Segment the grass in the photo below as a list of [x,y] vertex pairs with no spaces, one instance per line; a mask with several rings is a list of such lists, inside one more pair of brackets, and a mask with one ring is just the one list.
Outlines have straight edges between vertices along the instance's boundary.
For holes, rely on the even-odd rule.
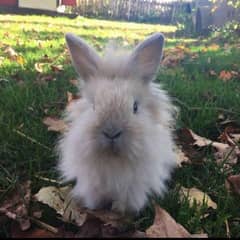
[[[166,26],[107,21],[82,18],[70,19],[61,17],[55,18],[43,16],[32,16],[0,15],[0,57],[0,88],[0,202],[5,198],[7,191],[13,187],[15,182],[24,179],[32,179],[34,192],[46,183],[42,182],[35,178],[36,174],[46,177],[56,178],[58,174],[55,170],[56,160],[53,150],[58,134],[47,131],[41,120],[47,115],[60,115],[67,101],[66,91],[76,92],[75,87],[69,83],[69,79],[75,79],[76,75],[71,65],[65,62],[66,53],[65,48],[64,33],[72,32],[80,35],[100,51],[111,37],[127,47],[131,47],[148,35],[157,31],[164,32],[167,37],[166,48],[170,48],[178,44],[185,44],[193,51],[198,53],[199,57],[194,60],[186,57],[181,64],[173,68],[161,68],[157,79],[170,94],[180,108],[177,127],[189,127],[199,134],[214,139],[220,134],[215,124],[220,113],[224,113],[228,117],[240,121],[240,83],[238,78],[225,83],[216,76],[210,76],[208,71],[213,70],[218,73],[222,70],[233,70],[237,71],[240,67],[240,49],[230,48],[226,50],[222,47],[216,51],[201,51],[205,43],[192,39],[174,39],[176,28],[172,26]],[[240,211],[239,198],[226,192],[224,184],[227,173],[217,166],[209,154],[206,163],[199,165],[190,165],[177,170],[170,184],[170,190],[164,199],[158,200],[163,208],[167,210],[175,219],[192,233],[204,231],[210,236],[221,237],[227,237],[225,221],[229,222],[231,237],[240,237]],[[218,209],[211,212],[207,218],[201,219],[202,212],[206,212],[206,208],[199,209],[189,206],[188,201],[179,201],[179,184],[185,187],[196,187],[207,193],[218,205]],[[34,67],[34,63],[41,62],[44,55],[54,59],[54,64],[62,64],[65,71],[53,73],[48,65],[44,68],[43,75],[50,75],[57,80],[40,85],[37,79],[39,74]],[[141,228],[145,228],[153,221],[153,211],[149,206],[142,214],[137,221]],[[5,44],[10,46],[24,58],[24,64],[9,60],[4,52]],[[237,164],[233,169],[233,173],[238,173],[240,168]],[[0,228],[0,236],[4,236],[5,230]],[[25,136],[31,137],[36,143]]]

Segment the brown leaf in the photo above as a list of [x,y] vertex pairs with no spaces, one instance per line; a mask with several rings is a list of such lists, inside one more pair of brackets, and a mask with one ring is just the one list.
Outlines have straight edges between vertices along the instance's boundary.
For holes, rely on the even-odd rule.
[[17,60],[18,53],[11,47],[9,45],[4,51],[4,53],[6,53],[9,59],[15,61]]
[[227,179],[225,183],[226,185],[227,190],[230,190],[239,195],[240,195],[240,175],[230,175]]
[[240,134],[231,134],[231,137],[235,143],[238,142],[240,142]]
[[[22,231],[22,229],[20,229],[18,225],[13,222],[11,225],[11,237],[14,238],[24,238],[22,239],[29,238],[49,238],[58,237],[57,234],[54,234],[44,229],[36,227],[35,226],[30,229],[27,230],[29,231]],[[60,235],[59,237],[61,237]]]
[[203,48],[202,51],[204,52],[211,51],[215,51],[219,50],[220,46],[219,45],[214,43],[215,44],[212,44],[209,46]]
[[76,95],[75,95],[72,93],[68,91],[67,92],[67,100],[68,104],[69,104],[73,101],[80,99],[80,96]]
[[128,222],[128,218],[116,213],[109,210],[92,210],[81,207],[72,197],[70,193],[72,186],[67,186],[59,188],[52,186],[41,188],[35,196],[34,194],[34,199],[45,204],[54,209],[61,217],[64,222],[69,222],[78,226],[80,231],[74,237],[110,237],[117,236],[121,237],[134,236],[134,234],[144,236],[134,229],[129,230],[124,227],[125,222]]
[[235,71],[231,70],[233,71],[230,71],[233,76],[238,76],[239,74],[239,72]]
[[191,161],[182,150],[183,149],[179,146],[176,146],[175,150],[177,158],[177,165],[178,167],[182,167],[182,164],[187,164],[191,163]]
[[184,198],[188,198],[190,206],[193,206],[194,202],[196,202],[197,206],[201,207],[203,204],[204,203],[209,207],[214,208],[212,209],[217,209],[217,204],[211,200],[211,198],[205,193],[196,188],[187,188],[181,187],[180,192],[180,199],[183,200]]
[[233,124],[228,124],[224,129],[224,130],[220,136],[217,138],[222,142],[227,143],[231,146],[235,146],[236,144],[240,139],[240,130],[239,126],[237,126]]
[[52,186],[48,186],[50,187],[45,187],[40,189],[38,193],[34,195],[34,199],[38,201],[48,205],[50,207],[56,210],[57,213],[61,215],[63,220],[67,222],[72,222],[78,225],[78,226],[82,226],[86,220],[88,214],[81,210],[81,209],[72,199],[70,192],[72,188],[69,186],[59,188]]
[[177,237],[182,237],[186,238],[191,236],[189,232],[182,226],[175,221],[166,211],[158,206],[155,206],[155,217],[153,225],[146,230],[146,236],[151,238],[155,238],[172,237],[172,238]]
[[230,71],[226,71],[224,70],[220,72],[219,77],[219,78],[225,82],[230,80],[232,77],[232,75]]
[[40,73],[44,72],[43,71],[43,66],[46,64],[44,63],[35,63],[34,66],[35,70]]
[[29,229],[31,225],[28,214],[28,209],[31,196],[31,191],[30,187],[31,183],[29,180],[21,185],[17,186],[7,197],[2,204],[0,208],[0,213],[5,215],[9,218],[13,220],[15,220],[19,223],[21,230],[25,231],[25,230]]
[[63,132],[67,129],[67,127],[66,123],[62,120],[54,117],[46,117],[43,119],[43,123],[48,126],[48,131]]
[[229,146],[225,149],[221,150],[215,152],[214,155],[215,158],[217,163],[219,164],[223,164],[221,163],[225,162],[223,167],[226,169],[228,169],[232,166],[237,164],[240,156],[240,152],[239,147],[232,146],[234,147]]
[[6,53],[7,57],[12,61],[14,61],[20,64],[21,65],[23,65],[25,62],[24,58],[15,51],[12,47],[9,46],[5,48],[4,53]]
[[[180,146],[183,153],[183,159],[184,159],[184,155],[188,158],[189,160],[190,161],[185,163],[198,164],[202,164],[205,156],[204,150],[203,152],[202,149],[196,148],[196,146],[192,144],[195,142],[190,130],[186,128],[180,128],[182,129],[178,129],[176,133],[176,143]],[[181,156],[182,154],[180,154],[180,158]]]
[[72,79],[68,81],[75,86],[78,86],[79,85],[79,81],[76,79]]
[[49,74],[47,75],[40,74],[38,75],[36,80],[37,84],[46,84],[48,82],[52,81],[56,81],[56,78],[53,76]]
[[179,46],[175,47],[177,48],[168,49],[165,51],[163,59],[161,63],[161,65],[168,67],[174,67],[178,65],[184,58],[186,53],[188,52],[187,48],[186,48]]
[[180,130],[183,137],[182,141],[186,144],[199,147],[201,148],[205,147],[210,146],[213,148],[214,152],[214,156],[217,163],[220,164],[224,161],[226,161],[224,167],[227,168],[231,165],[235,165],[238,161],[238,159],[240,155],[240,150],[238,146],[233,146],[233,147],[228,144],[214,141],[211,140],[200,136],[195,133],[192,130],[185,128]]
[[51,65],[52,72],[53,71],[56,73],[62,71],[63,71],[63,65]]

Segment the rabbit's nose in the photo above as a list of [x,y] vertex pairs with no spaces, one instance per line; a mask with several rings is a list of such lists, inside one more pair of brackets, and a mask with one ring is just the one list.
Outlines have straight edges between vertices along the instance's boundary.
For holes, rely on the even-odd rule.
[[122,135],[122,130],[112,130],[110,131],[103,131],[103,135],[107,138],[113,140],[117,139],[118,138]]

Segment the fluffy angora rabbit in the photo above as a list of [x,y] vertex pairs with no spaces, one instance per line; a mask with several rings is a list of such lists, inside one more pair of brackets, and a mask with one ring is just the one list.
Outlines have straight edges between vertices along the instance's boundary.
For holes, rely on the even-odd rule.
[[146,205],[149,195],[154,194],[161,196],[167,187],[165,182],[170,176],[171,170],[175,167],[176,160],[171,132],[172,116],[173,107],[170,102],[167,94],[156,85],[152,81],[160,63],[164,41],[163,35],[159,33],[154,34],[137,46],[133,52],[128,54],[120,54],[115,51],[106,51],[105,55],[101,57],[79,37],[69,33],[66,37],[67,44],[70,52],[73,64],[82,81],[80,85],[81,98],[75,102],[67,113],[66,119],[69,125],[69,129],[63,136],[59,143],[60,160],[59,165],[63,177],[67,180],[76,179],[76,184],[72,193],[86,208],[95,209],[111,206],[113,210],[121,212],[138,212]]

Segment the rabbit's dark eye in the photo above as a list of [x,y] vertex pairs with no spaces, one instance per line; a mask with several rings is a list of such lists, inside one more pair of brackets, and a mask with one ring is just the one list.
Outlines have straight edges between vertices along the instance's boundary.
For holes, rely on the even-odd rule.
[[134,101],[133,108],[133,113],[136,114],[138,110],[138,102],[136,101]]

